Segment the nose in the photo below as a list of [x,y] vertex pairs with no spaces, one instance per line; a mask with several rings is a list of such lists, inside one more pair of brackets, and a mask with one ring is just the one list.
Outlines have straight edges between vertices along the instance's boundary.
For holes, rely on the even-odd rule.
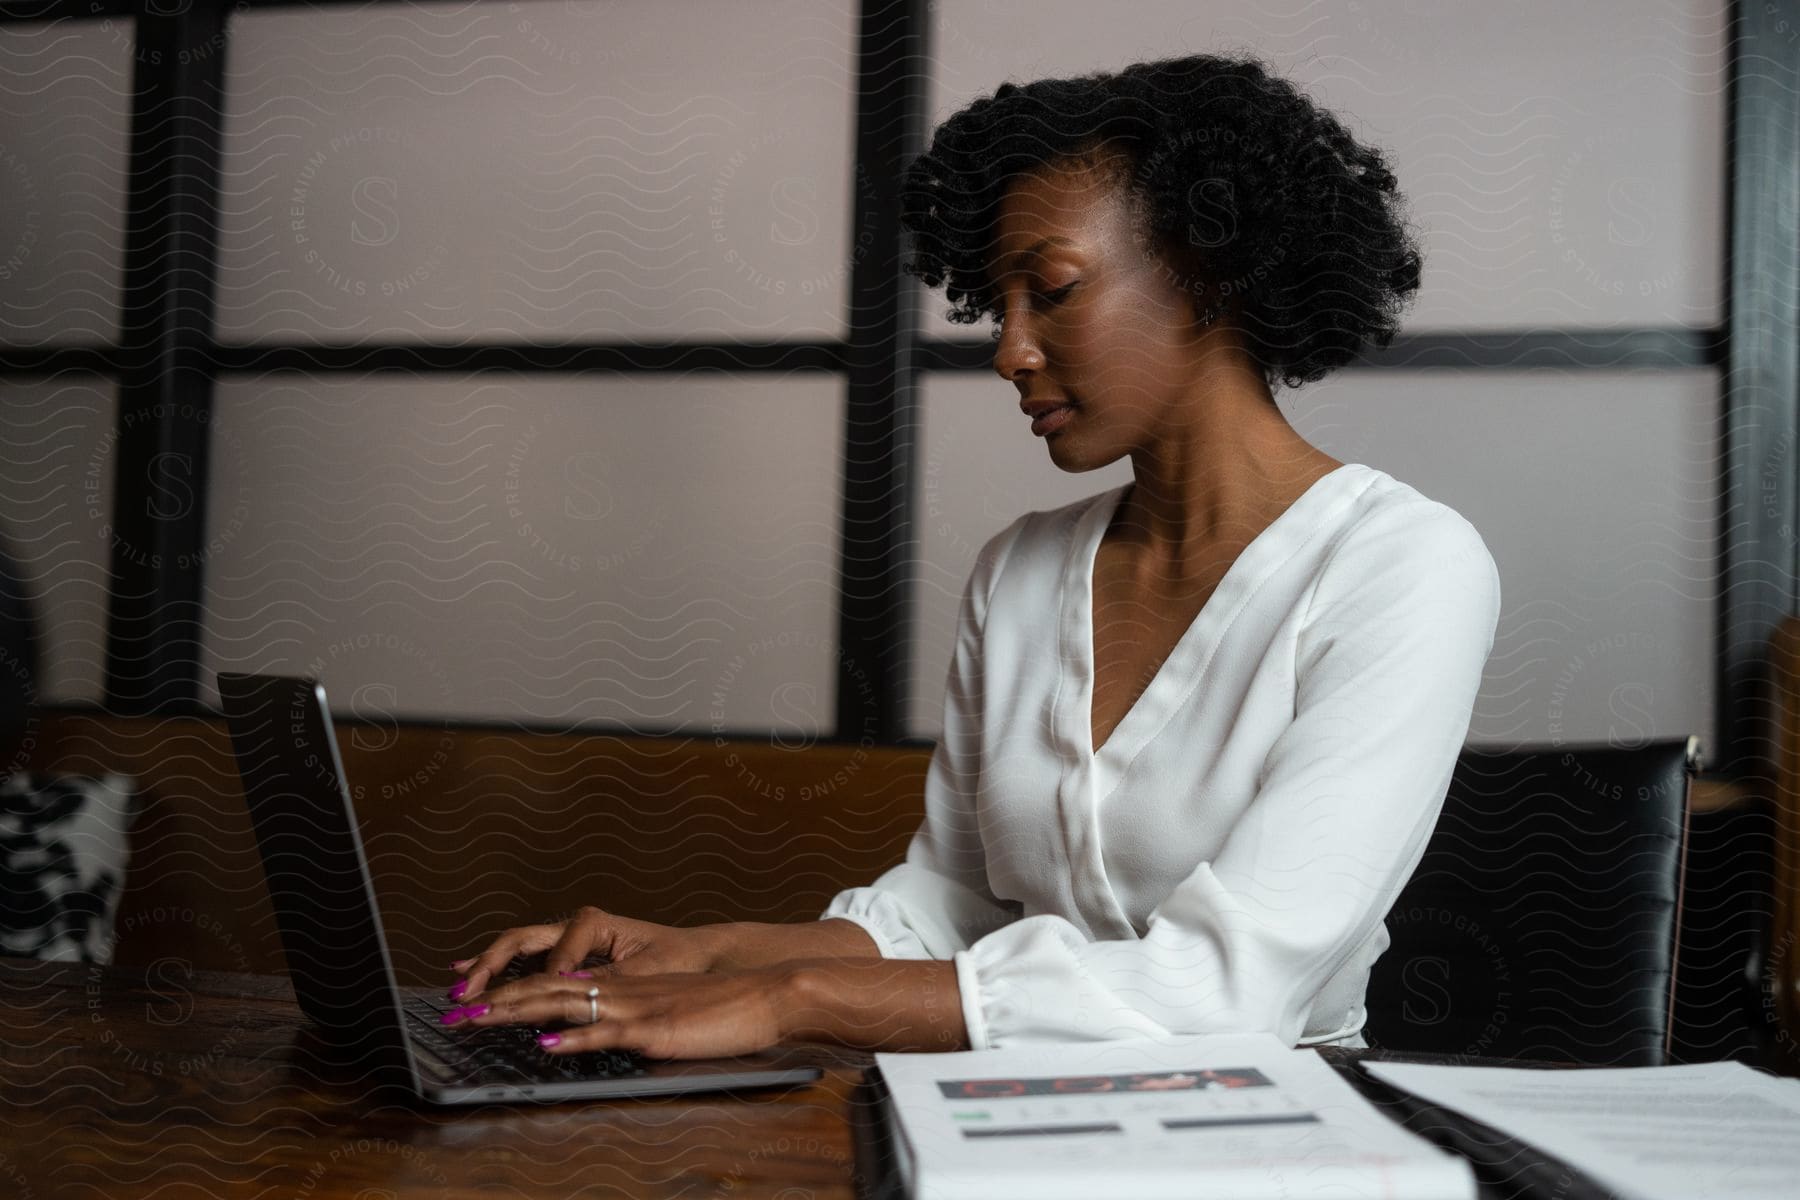
[[1035,335],[1028,322],[1021,317],[1002,318],[993,364],[996,373],[1009,382],[1015,382],[1023,371],[1043,369],[1044,360]]

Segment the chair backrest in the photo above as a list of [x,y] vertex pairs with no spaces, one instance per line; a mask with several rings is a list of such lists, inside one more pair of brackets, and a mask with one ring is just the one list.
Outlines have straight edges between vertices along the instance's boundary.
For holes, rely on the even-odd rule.
[[1690,780],[1698,764],[1698,738],[1625,748],[1563,746],[1504,752],[1465,749],[1459,758],[1439,821],[1418,867],[1386,920],[1392,943],[1371,972],[1365,1035],[1371,1046],[1455,1055],[1515,1057],[1611,1066],[1661,1065],[1669,1058]]

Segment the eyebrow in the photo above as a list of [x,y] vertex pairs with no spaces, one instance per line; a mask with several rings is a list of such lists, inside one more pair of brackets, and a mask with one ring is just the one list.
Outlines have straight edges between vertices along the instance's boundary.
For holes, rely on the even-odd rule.
[[[1068,238],[1052,235],[1040,239],[1030,247],[1014,255],[1000,259],[997,265],[1004,268],[1010,263],[1015,265],[1021,260],[1038,255],[1048,246],[1072,247],[1076,244]],[[1011,271],[1002,269],[991,277],[995,282],[1011,273]]]

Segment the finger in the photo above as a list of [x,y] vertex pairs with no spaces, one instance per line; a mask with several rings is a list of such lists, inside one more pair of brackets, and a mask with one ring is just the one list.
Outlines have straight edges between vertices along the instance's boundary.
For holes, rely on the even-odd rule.
[[[464,1018],[468,1023],[482,1026],[512,1024],[548,1025],[558,1023],[587,1023],[592,1014],[586,987],[573,982],[541,978],[518,981],[496,990],[481,1003],[464,1010]],[[599,999],[594,1005],[604,1016],[604,999]]]
[[493,975],[502,970],[522,950],[524,929],[512,929],[504,932],[483,951],[474,958],[463,979],[449,991],[452,999],[462,1001],[469,1000],[480,994]]
[[610,954],[613,940],[611,915],[592,907],[584,907],[565,925],[560,937],[550,949],[545,960],[545,974],[574,971],[587,956],[597,950]]
[[671,966],[671,955],[664,951],[652,948],[631,954],[622,959],[587,968],[599,975],[610,978],[661,975],[686,972],[687,968]]
[[562,931],[559,925],[534,925],[505,931],[484,951],[474,961],[463,983],[460,994],[453,995],[452,999],[468,1001],[481,994],[483,989],[493,976],[504,969],[515,957],[540,951],[553,944]]
[[[586,993],[588,988],[595,985],[592,981],[575,978],[568,975],[551,975],[541,973],[509,981],[495,986],[481,998],[483,1005],[509,1012],[509,1006],[515,1006],[545,995],[574,994],[581,998],[581,1019],[586,1020]],[[465,1010],[481,1006],[464,1004]],[[478,1014],[467,1012],[465,1016],[472,1017]]]
[[623,1015],[607,1015],[603,999],[600,1021],[593,1023],[582,1023],[545,1033],[538,1038],[538,1043],[547,1054],[558,1055],[609,1050],[632,1050],[649,1057],[666,1057],[655,1049],[655,1033],[650,1020]]

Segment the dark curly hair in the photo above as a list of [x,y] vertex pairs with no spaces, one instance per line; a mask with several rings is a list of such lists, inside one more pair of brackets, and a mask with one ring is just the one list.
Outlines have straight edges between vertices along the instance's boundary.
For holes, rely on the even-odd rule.
[[901,221],[912,236],[912,255],[903,268],[930,287],[945,285],[952,323],[972,324],[998,309],[987,271],[1001,199],[1013,179],[1051,164],[1112,164],[1149,244],[1207,311],[1230,313],[1270,386],[1300,387],[1351,361],[1365,345],[1386,346],[1397,332],[1400,312],[1420,284],[1421,251],[1405,222],[1395,177],[1380,151],[1359,143],[1334,116],[1250,56],[1194,55],[1129,65],[1124,70],[1000,86],[991,97],[974,101],[938,126],[929,149],[908,165],[901,197]]

